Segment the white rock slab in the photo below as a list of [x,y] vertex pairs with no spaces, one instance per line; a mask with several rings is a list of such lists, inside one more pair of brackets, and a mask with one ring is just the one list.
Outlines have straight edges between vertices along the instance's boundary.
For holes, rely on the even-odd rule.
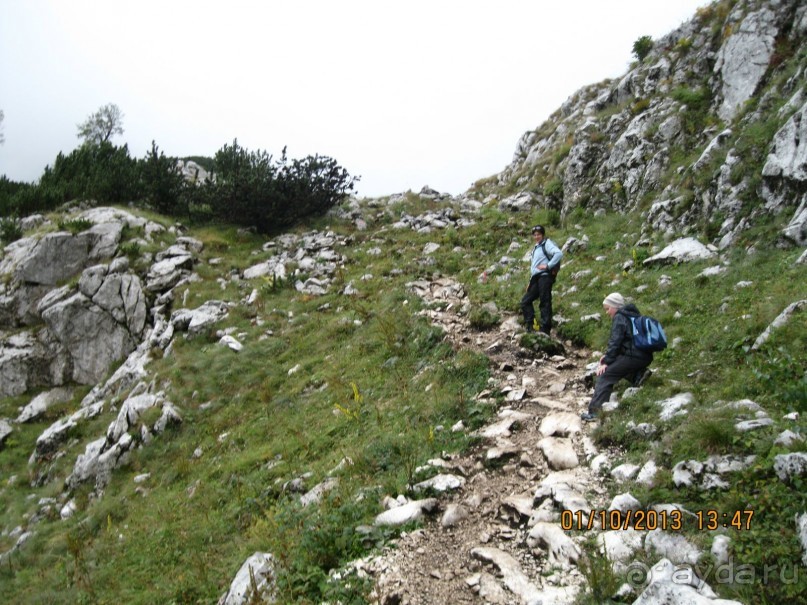
[[552,470],[564,470],[576,468],[579,464],[579,460],[572,444],[572,440],[552,437],[545,437],[538,442],[538,447],[543,453],[549,465]]
[[543,419],[540,425],[539,430],[542,435],[546,437],[557,436],[567,436],[573,433],[578,433],[582,431],[582,422],[579,415],[567,412],[556,412],[550,414]]

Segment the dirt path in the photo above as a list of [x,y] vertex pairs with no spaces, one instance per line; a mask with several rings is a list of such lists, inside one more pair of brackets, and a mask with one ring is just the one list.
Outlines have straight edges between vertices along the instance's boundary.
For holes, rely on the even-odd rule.
[[455,313],[463,301],[460,285],[444,280],[415,288],[427,300],[446,300],[446,311],[426,311],[433,322],[443,327],[454,345],[485,352],[490,358],[495,382],[508,398],[491,424],[479,430],[481,444],[465,455],[441,461],[440,473],[453,475],[465,481],[460,488],[446,491],[439,499],[439,510],[428,518],[422,529],[401,536],[396,546],[367,566],[376,583],[375,602],[384,605],[484,603],[501,604],[572,603],[584,580],[576,564],[581,549],[560,526],[560,511],[607,507],[602,483],[587,464],[597,452],[578,416],[589,400],[589,391],[582,380],[591,352],[567,347],[564,355],[548,356],[523,349],[519,344],[521,331],[517,317],[510,317],[494,330],[482,332],[471,329],[466,319]]

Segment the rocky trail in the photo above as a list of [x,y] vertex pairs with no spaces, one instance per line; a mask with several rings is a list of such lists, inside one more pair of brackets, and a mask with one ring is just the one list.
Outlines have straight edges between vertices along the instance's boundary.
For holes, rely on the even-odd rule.
[[602,481],[588,463],[598,452],[579,417],[589,398],[583,378],[591,352],[567,347],[564,355],[547,356],[524,349],[518,342],[522,331],[517,317],[511,317],[492,330],[480,332],[471,328],[467,319],[456,313],[462,302],[462,286],[448,280],[415,284],[414,289],[427,301],[447,301],[446,309],[425,311],[434,323],[442,327],[455,346],[480,350],[491,358],[492,388],[478,397],[491,399],[493,388],[504,392],[506,400],[491,423],[478,431],[481,443],[466,454],[429,462],[439,468],[438,478],[430,483],[435,491],[444,491],[422,529],[403,534],[392,549],[368,565],[367,571],[376,579],[375,601],[382,604],[491,603],[495,604],[548,603],[571,603],[585,581],[576,564],[582,553],[579,545],[560,526],[561,510],[581,511],[608,506]]

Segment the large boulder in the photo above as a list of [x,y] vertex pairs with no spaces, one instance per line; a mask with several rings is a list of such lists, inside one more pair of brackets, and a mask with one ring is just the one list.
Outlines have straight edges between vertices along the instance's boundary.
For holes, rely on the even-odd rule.
[[728,37],[718,53],[714,71],[720,76],[722,83],[721,91],[722,103],[718,110],[719,117],[725,121],[730,121],[737,113],[745,102],[753,96],[760,82],[768,70],[778,34],[777,15],[771,8],[765,6],[758,11],[751,13],[735,26],[732,34]]
[[665,264],[685,262],[709,259],[717,255],[715,252],[694,238],[689,237],[676,240],[666,247],[661,252],[643,261],[643,265]]
[[121,236],[123,226],[118,223],[108,223],[94,226],[87,230],[76,235],[65,232],[48,233],[32,245],[27,244],[23,247],[28,251],[24,259],[19,259],[16,266],[15,275],[20,282],[53,286],[79,273],[89,262],[111,257],[116,252]]
[[54,374],[55,369],[53,365],[54,356],[51,350],[32,334],[28,333],[21,333],[12,336],[0,342],[0,397],[21,395],[31,388],[51,385],[58,381],[59,377]]
[[28,404],[23,409],[16,420],[17,423],[25,423],[37,419],[44,414],[51,408],[62,403],[69,401],[73,395],[73,389],[62,387],[43,392],[38,395]]
[[[103,308],[79,292],[43,310],[42,317],[51,331],[65,348],[73,367],[73,379],[80,384],[94,384],[100,381],[109,370],[112,364],[127,356],[137,346],[143,327],[140,317],[141,305],[137,303],[137,295],[129,291],[119,292],[101,300]],[[123,312],[125,323],[119,322],[110,310]],[[139,280],[135,277],[128,285],[139,287]],[[139,329],[132,331],[130,327]]]

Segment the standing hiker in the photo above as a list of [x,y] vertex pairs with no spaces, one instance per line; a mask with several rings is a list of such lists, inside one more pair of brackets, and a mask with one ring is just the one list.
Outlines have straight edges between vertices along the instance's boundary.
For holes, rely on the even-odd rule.
[[545,230],[543,226],[537,225],[531,229],[535,244],[531,254],[530,273],[530,282],[520,303],[526,330],[530,332],[534,331],[533,325],[535,317],[533,301],[539,300],[540,319],[539,328],[542,333],[549,335],[552,327],[552,287],[559,269],[563,254],[559,247],[545,236]]

